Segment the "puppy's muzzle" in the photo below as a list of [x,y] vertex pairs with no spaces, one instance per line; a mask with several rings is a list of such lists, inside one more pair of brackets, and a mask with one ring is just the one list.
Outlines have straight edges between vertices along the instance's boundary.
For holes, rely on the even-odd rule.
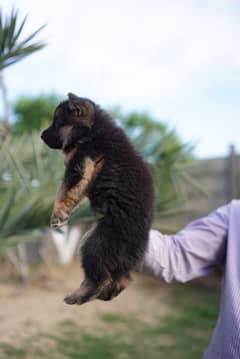
[[42,132],[41,137],[41,138],[50,148],[55,149],[60,149],[62,148],[62,144],[59,138],[54,132],[54,130],[50,127]]

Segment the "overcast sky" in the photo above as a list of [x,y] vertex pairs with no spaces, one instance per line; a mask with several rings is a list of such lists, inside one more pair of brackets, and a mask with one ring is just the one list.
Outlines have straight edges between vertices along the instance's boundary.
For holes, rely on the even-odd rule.
[[124,0],[119,1],[93,0],[47,0],[0,0],[3,9],[8,10],[13,3],[20,10],[21,14],[30,14],[26,31],[30,32],[44,23],[49,23],[40,37],[48,42],[48,47],[7,70],[6,77],[11,102],[23,94],[27,95],[54,92],[64,95],[69,91],[93,99],[105,108],[120,104],[124,110],[146,110],[156,118],[167,122],[171,128],[175,128],[183,140],[196,142],[196,154],[200,157],[209,157],[227,154],[229,145],[233,143],[240,152],[240,1],[224,0]]

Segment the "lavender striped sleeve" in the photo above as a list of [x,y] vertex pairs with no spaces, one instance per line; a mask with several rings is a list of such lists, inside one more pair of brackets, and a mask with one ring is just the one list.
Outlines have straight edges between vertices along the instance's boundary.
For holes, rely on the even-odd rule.
[[155,230],[151,230],[150,235],[147,252],[145,254],[144,259],[141,265],[141,271],[147,272],[158,278],[161,278],[167,282],[174,280],[181,282],[185,282],[194,278],[208,274],[222,259],[224,255],[226,240],[228,229],[228,223],[229,205],[217,209],[206,217],[197,220],[193,222],[176,234],[172,235],[165,235]]
[[175,235],[165,235],[153,229],[150,234],[148,247],[140,267],[140,271],[147,272],[157,278],[170,282],[173,280],[184,282],[200,276],[206,275],[219,263],[224,261],[225,266],[220,309],[217,323],[212,338],[208,347],[203,356],[204,359],[240,359],[240,200],[233,200],[231,203],[216,210],[206,217],[196,220]]

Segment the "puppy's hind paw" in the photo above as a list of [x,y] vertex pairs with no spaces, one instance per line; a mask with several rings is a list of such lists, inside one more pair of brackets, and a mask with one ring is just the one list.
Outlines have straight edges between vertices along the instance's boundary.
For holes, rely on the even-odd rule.
[[65,303],[70,305],[77,304],[77,297],[73,294],[69,295],[64,298],[64,301]]
[[80,288],[79,288],[71,294],[67,296],[64,298],[64,302],[67,304],[73,305],[74,304],[80,305],[90,301],[96,298],[96,290],[95,286],[91,285],[93,284],[87,280],[84,280],[81,284]]
[[73,305],[73,304],[80,305],[92,300],[92,293],[81,294],[77,293],[72,293],[64,298],[64,301],[66,304]]

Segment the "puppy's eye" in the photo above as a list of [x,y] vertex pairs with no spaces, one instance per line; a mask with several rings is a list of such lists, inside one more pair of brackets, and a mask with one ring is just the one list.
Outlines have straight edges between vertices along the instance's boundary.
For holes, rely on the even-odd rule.
[[64,126],[66,121],[62,118],[58,118],[55,123],[56,126],[59,127]]
[[77,108],[79,109],[74,109],[71,111],[70,111],[72,116],[74,117],[78,117],[82,115],[81,110],[82,109]]

